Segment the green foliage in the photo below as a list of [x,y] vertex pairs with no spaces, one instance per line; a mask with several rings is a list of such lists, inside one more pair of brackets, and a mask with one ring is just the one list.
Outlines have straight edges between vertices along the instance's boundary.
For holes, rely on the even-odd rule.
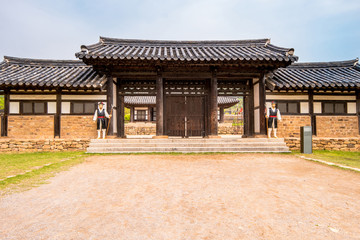
[[4,109],[4,96],[2,95],[0,95],[0,109]]
[[125,122],[129,122],[130,120],[130,112],[128,115],[127,113],[124,117]]

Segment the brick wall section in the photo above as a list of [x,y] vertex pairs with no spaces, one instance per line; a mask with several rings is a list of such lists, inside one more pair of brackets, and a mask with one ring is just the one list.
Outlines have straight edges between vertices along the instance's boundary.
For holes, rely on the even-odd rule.
[[[317,137],[313,138],[313,150],[333,150],[352,151],[360,151],[360,139],[359,137],[349,138],[320,138]],[[285,141],[290,150],[300,150],[300,138],[284,138]]]
[[12,116],[14,115],[8,117],[8,137],[14,138],[49,139],[54,138],[54,116],[50,115],[42,116],[36,115],[38,116]]
[[61,118],[61,130],[60,137],[66,139],[95,138],[97,137],[96,124],[97,123],[93,121],[93,116],[88,115],[84,116],[76,115],[62,115]]
[[280,137],[284,138],[289,137],[300,137],[300,127],[303,126],[311,126],[311,120],[310,116],[294,115],[283,115],[282,118],[282,122],[278,121],[278,131],[277,136]]
[[85,151],[89,144],[90,140],[85,139],[71,140],[58,139],[46,140],[28,140],[24,139],[20,140],[16,139],[0,139],[0,152],[31,152],[54,151]]
[[346,137],[356,137],[359,135],[358,126],[358,117],[356,116],[316,116],[317,137],[329,137],[334,138],[339,137],[337,138]]

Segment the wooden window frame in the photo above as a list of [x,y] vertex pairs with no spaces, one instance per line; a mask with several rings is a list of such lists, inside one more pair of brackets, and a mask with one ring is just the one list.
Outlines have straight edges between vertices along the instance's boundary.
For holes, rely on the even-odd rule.
[[[148,120],[146,118],[147,114],[147,110],[145,110],[139,109],[141,110],[136,110],[136,120],[135,121],[143,122]],[[143,112],[141,111],[145,112],[144,117],[144,119],[139,119],[139,113],[138,115],[139,111]]]
[[[321,105],[322,109],[322,113],[320,114],[319,113],[315,115],[321,115],[336,116],[357,115],[355,114],[349,114],[348,111],[347,103],[352,101],[338,101],[325,100],[321,101]],[[335,104],[339,104],[340,103],[344,105],[344,113],[335,113]],[[325,108],[325,104],[327,104],[328,103],[333,104],[333,113],[326,113],[324,112]],[[320,102],[320,101],[316,101],[316,102]]]
[[[309,115],[309,113],[301,113],[301,108],[300,110],[301,105],[299,104],[302,102],[306,102],[302,100],[272,100],[276,102],[276,108],[278,108],[278,103],[286,103],[286,110],[288,111],[284,112],[280,111],[280,114],[283,115]],[[299,113],[289,113],[288,110],[288,103],[295,103],[297,104],[298,112]],[[270,103],[273,101],[267,101],[265,102],[270,102]],[[267,110],[269,109],[267,108],[266,108]]]
[[[19,101],[18,101],[20,105],[19,112],[19,114],[11,114],[14,115],[34,115],[32,116],[41,115],[56,115],[54,114],[49,114],[48,111],[48,102],[52,102],[54,101],[49,101],[27,100],[21,100]],[[45,112],[43,113],[35,113],[35,103],[42,103],[44,104],[44,108]],[[23,110],[23,104],[25,103],[31,103],[32,105],[32,112],[30,113],[24,113]]]
[[[90,115],[94,115],[95,112],[97,108],[97,103],[100,101],[96,100],[97,101],[91,100],[92,101],[86,100],[72,100],[68,101],[70,102],[70,114],[66,114],[69,115],[83,115],[87,116]],[[85,113],[85,104],[88,103],[93,103],[95,106],[94,112],[90,113]],[[74,103],[81,103],[83,106],[83,112],[81,113],[74,113]]]

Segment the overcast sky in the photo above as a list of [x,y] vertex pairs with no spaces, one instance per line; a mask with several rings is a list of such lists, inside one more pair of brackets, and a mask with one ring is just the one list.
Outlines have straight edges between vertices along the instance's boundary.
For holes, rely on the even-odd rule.
[[59,1],[39,0],[0,0],[0,55],[20,57],[54,59],[75,59],[74,53],[80,50],[80,44],[92,44],[98,42],[100,36],[120,38],[152,39],[163,40],[221,40],[271,38],[271,43],[278,46],[295,48],[295,54],[300,57],[300,61],[332,61],[353,59],[360,56],[360,0],[217,0],[98,0],[63,0]]

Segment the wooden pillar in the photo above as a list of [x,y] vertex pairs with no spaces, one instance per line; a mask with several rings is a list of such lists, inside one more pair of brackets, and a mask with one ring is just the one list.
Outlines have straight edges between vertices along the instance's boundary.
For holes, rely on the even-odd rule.
[[131,108],[130,106],[130,122],[134,122],[134,115],[135,113],[133,105]]
[[10,93],[8,89],[5,89],[4,92],[4,112],[1,123],[1,136],[8,136],[8,120],[9,110],[10,100],[9,102]]
[[[317,135],[316,128],[316,117],[314,113],[313,95],[313,90],[309,90],[308,92],[309,102],[309,112],[311,120],[312,132],[313,135]],[[300,129],[299,130],[300,132]]]
[[260,134],[266,135],[266,120],[265,116],[266,104],[266,89],[265,78],[263,74],[260,79],[259,86],[259,91],[260,115]]
[[148,107],[147,116],[147,121],[150,122],[151,122],[151,118],[152,114],[151,115],[152,109],[151,107]]
[[[125,122],[124,117],[125,109],[124,100],[124,96],[119,94],[120,90],[120,82],[118,79],[116,86],[116,102],[117,100],[116,106],[117,106],[116,110],[117,118],[117,137],[124,138],[125,136]],[[133,109],[132,107],[131,109]]]
[[218,122],[223,123],[224,121],[224,108],[222,107],[220,107],[220,121]]
[[[107,78],[107,111],[110,115],[111,109],[113,107],[114,101],[113,103],[114,96],[113,92],[114,92],[113,82],[113,78],[110,74]],[[113,128],[113,123],[110,123],[108,134],[109,135],[114,135]]]
[[217,70],[213,71],[212,76],[210,80],[209,99],[210,103],[209,102],[210,108],[209,114],[210,132],[209,136],[217,136],[218,134],[218,105],[217,96],[218,98],[217,79],[216,71]]
[[61,111],[62,113],[61,104],[61,89],[58,89],[56,95],[56,112],[54,118],[54,135],[55,139],[56,137],[60,138],[61,136]]
[[360,90],[357,90],[356,93],[356,110],[358,118],[358,126],[359,136],[360,134]]
[[156,135],[159,136],[165,136],[164,129],[164,84],[162,74],[159,70],[156,79],[156,89],[157,93],[156,98]]
[[250,88],[249,94],[244,97],[244,133],[243,137],[254,137],[254,107],[253,100],[254,102],[253,91],[253,84],[252,80],[249,80],[249,90]]

